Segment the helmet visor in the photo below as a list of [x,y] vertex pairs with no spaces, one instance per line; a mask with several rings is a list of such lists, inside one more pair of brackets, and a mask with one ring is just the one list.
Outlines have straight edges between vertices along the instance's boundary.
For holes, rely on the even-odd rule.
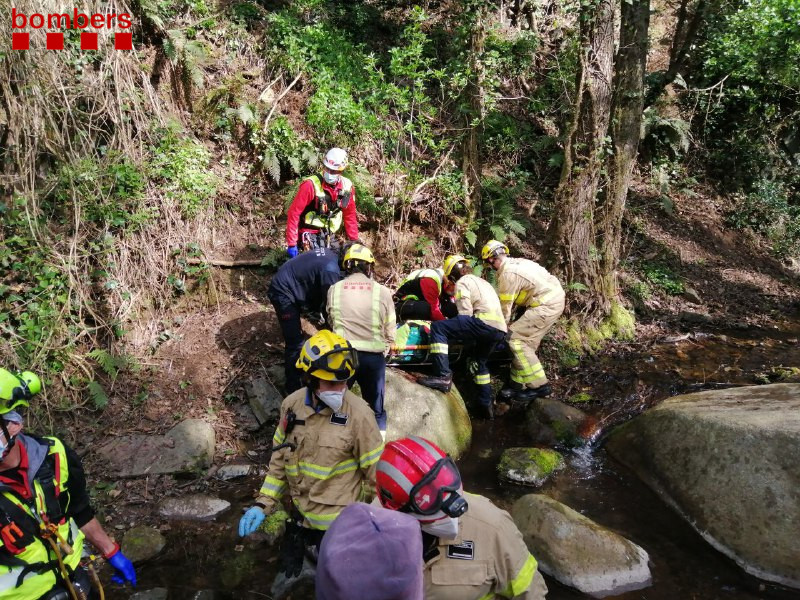
[[358,356],[354,349],[348,347],[346,348],[335,348],[320,356],[312,362],[308,372],[312,373],[317,370],[327,371],[333,375],[336,381],[345,381],[353,375],[358,366]]
[[457,514],[450,514],[451,506],[457,512],[460,504],[457,500],[462,498],[458,492],[461,488],[461,481],[460,474],[452,458],[448,456],[438,460],[434,466],[410,491],[407,508],[412,512],[422,515],[431,515],[441,510],[453,518],[461,515],[467,507],[464,502],[464,510]]

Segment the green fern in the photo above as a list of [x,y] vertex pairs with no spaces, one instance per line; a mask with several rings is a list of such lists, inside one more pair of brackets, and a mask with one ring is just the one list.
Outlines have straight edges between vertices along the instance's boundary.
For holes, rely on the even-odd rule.
[[99,348],[89,352],[88,355],[97,362],[105,373],[107,375],[113,379],[115,379],[120,370],[119,359],[104,349]]
[[93,380],[88,383],[87,390],[93,402],[96,409],[101,410],[107,406],[109,402],[109,398],[104,388],[99,382]]

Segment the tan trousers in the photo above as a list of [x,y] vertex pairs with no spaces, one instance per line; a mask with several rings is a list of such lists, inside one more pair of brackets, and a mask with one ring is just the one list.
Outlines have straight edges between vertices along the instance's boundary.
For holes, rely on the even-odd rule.
[[545,385],[548,381],[541,363],[536,355],[536,351],[545,335],[562,314],[564,309],[564,298],[558,302],[528,308],[519,320],[513,323],[509,327],[511,334],[509,345],[512,355],[511,380],[522,387],[537,388]]

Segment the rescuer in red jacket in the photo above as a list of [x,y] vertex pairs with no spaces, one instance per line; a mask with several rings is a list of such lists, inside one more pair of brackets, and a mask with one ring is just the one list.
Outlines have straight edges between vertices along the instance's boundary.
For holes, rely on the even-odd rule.
[[353,241],[358,241],[358,226],[354,187],[352,181],[342,175],[348,163],[347,152],[340,148],[331,148],[323,159],[323,172],[305,178],[301,184],[287,214],[286,238],[287,252],[290,258],[296,256],[300,251],[327,246],[328,236],[337,233],[343,224],[347,238]]

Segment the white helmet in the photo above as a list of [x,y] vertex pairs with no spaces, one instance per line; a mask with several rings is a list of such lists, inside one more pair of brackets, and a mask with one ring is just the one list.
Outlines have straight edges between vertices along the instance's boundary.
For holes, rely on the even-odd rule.
[[346,151],[340,148],[331,148],[327,153],[323,161],[324,166],[329,169],[335,171],[342,171],[348,166],[348,156]]

